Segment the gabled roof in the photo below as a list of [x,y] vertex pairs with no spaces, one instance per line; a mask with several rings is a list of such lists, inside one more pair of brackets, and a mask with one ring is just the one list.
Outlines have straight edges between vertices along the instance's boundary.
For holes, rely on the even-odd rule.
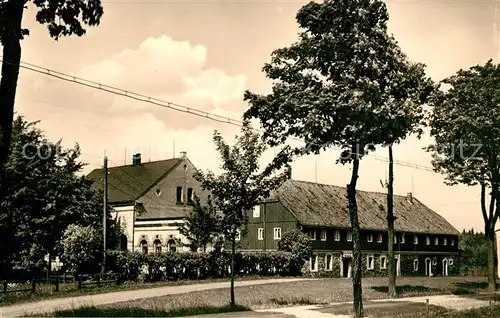
[[[137,166],[132,165],[117,166],[108,168],[108,199],[109,203],[130,203],[138,199],[156,184],[159,180],[163,178],[179,164],[184,159],[180,158],[175,158],[166,160],[143,163]],[[104,189],[104,173],[103,169],[95,169],[86,177],[94,182],[92,186],[96,189]]]
[[[337,186],[294,180],[287,180],[275,193],[276,197],[287,210],[304,226],[351,228],[349,215],[346,188]],[[395,222],[395,231],[405,232],[457,235],[461,234],[448,221],[413,197],[411,204],[405,196],[394,195],[394,213],[397,218]],[[386,202],[387,198],[385,193],[370,192],[357,190],[357,200],[359,221],[361,229],[387,230],[386,211]]]

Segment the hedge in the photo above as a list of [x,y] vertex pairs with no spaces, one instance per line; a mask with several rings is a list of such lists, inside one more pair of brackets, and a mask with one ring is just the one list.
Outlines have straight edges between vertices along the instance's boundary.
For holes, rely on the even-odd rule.
[[[213,278],[222,278],[229,277],[231,254],[226,251],[215,251],[208,253],[184,252],[169,252],[158,254],[142,254],[138,252],[118,251],[108,251],[107,262],[107,270],[121,275],[122,280],[145,280],[152,281]],[[279,251],[267,251],[265,252],[237,252],[235,256],[235,272],[237,276],[293,276],[300,272],[296,269],[297,263],[292,253]]]

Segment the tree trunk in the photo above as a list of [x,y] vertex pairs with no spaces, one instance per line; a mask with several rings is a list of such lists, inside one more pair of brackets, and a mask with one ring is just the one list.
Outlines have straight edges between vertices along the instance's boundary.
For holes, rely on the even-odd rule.
[[387,214],[388,236],[388,291],[388,298],[395,298],[397,294],[396,291],[396,270],[394,252],[394,221],[393,198],[393,183],[394,179],[393,164],[393,157],[392,144],[389,147],[389,178],[388,182],[387,203]]
[[[19,67],[21,56],[21,50],[20,41],[22,37],[21,24],[24,7],[24,1],[19,1],[11,0],[2,6],[4,10],[2,25],[3,30],[1,35],[2,39],[3,51],[0,87],[0,205],[4,200],[6,192],[4,185],[5,174],[4,167],[6,162],[10,147],[16,90],[19,73]],[[2,271],[6,273],[9,266],[10,255],[12,252],[12,244],[10,243],[13,239],[12,227],[10,224],[10,218],[9,211],[4,210],[5,207],[0,206],[0,242],[0,258],[3,263]]]
[[235,275],[234,271],[235,259],[235,236],[233,233],[231,241],[231,276],[230,295],[230,301],[231,306],[235,306],[235,296],[234,285]]
[[494,230],[492,230],[490,226],[487,230],[488,250],[488,288],[489,292],[496,292],[496,279],[497,275],[496,271],[495,260],[496,254],[495,256],[496,251],[495,244],[496,243]]
[[364,316],[362,297],[362,286],[361,277],[362,279],[361,252],[360,228],[357,209],[356,194],[356,186],[358,177],[359,165],[359,155],[355,153],[353,163],[351,181],[347,186],[347,190],[349,213],[352,227],[353,249],[353,286],[354,308],[355,316],[353,317],[359,318]]

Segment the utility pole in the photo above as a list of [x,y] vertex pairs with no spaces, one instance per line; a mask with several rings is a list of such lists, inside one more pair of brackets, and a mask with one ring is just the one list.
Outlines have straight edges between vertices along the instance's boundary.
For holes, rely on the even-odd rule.
[[101,273],[103,276],[105,272],[106,260],[106,237],[107,215],[107,210],[108,182],[108,161],[107,156],[104,156],[104,165],[103,163],[104,169],[104,183],[103,216],[103,257],[102,264]]

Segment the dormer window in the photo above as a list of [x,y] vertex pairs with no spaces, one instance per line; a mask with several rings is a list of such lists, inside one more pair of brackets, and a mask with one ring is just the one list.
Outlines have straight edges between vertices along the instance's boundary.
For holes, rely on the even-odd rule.
[[160,191],[162,190],[158,189],[155,191],[156,196],[159,197],[160,197],[162,192]]
[[383,242],[383,238],[382,233],[378,233],[377,240],[378,243],[382,243]]
[[371,233],[367,235],[367,242],[373,242],[373,233],[372,235]]
[[188,195],[188,202],[191,203],[193,202],[194,197],[193,193],[193,189],[192,188],[188,188],[187,197]]

